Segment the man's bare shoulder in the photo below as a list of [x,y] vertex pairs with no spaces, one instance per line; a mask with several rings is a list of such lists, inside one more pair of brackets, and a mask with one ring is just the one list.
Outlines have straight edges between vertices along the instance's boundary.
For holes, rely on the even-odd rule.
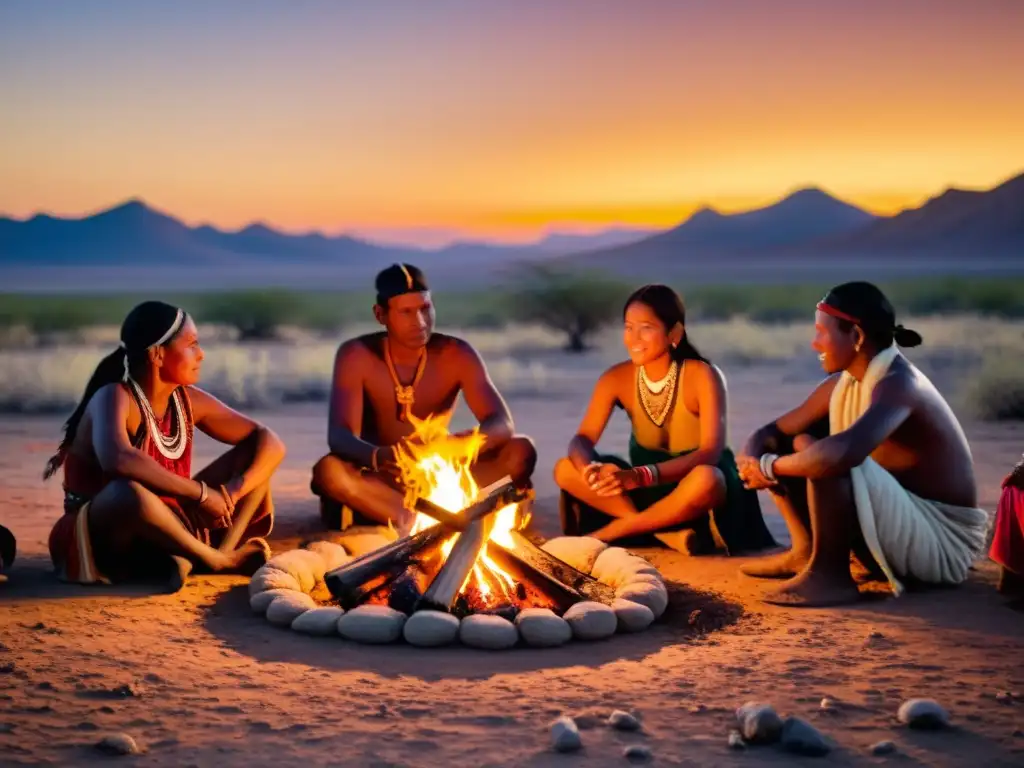
[[428,345],[428,352],[439,356],[443,359],[454,363],[459,362],[470,362],[481,359],[479,352],[471,343],[464,339],[453,335],[435,332],[431,336]]
[[357,362],[380,357],[381,345],[384,333],[373,333],[359,336],[344,341],[339,345],[336,355],[337,359],[349,362]]
[[906,404],[916,402],[924,395],[925,384],[926,380],[918,369],[905,359],[898,357],[891,365],[884,375],[879,379],[872,392],[872,401],[877,402],[889,402]]

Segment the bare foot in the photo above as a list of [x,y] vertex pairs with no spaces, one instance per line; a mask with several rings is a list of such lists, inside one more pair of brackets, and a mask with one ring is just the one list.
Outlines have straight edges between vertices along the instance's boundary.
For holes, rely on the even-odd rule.
[[791,578],[802,571],[810,559],[810,552],[791,549],[775,555],[758,558],[750,562],[740,565],[739,569],[742,574],[757,578],[782,579]]
[[859,590],[847,571],[845,575],[823,573],[806,569],[796,577],[784,583],[778,590],[768,593],[762,598],[764,602],[779,605],[795,607],[826,607],[857,602],[860,598]]
[[171,573],[168,584],[168,589],[170,593],[175,593],[181,590],[184,586],[193,569],[193,564],[187,558],[176,555],[172,555],[172,560]]
[[252,538],[244,543],[237,549],[227,555],[228,564],[223,572],[252,576],[259,568],[267,562],[271,554],[270,548],[266,541],[260,538]]

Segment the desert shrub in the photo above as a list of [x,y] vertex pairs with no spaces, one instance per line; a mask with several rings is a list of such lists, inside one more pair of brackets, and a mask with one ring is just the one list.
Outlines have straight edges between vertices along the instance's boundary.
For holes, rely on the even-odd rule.
[[597,272],[563,271],[541,265],[527,267],[518,284],[512,288],[508,308],[511,318],[522,321],[541,324],[566,335],[566,349],[574,353],[587,350],[589,338],[600,329],[620,318],[623,303],[633,288],[629,284]]
[[978,372],[966,381],[964,391],[965,404],[975,417],[990,421],[1024,420],[1024,373],[1021,366],[1019,353],[1006,350],[1000,353],[991,353],[986,355]]
[[289,291],[265,290],[211,295],[196,299],[196,318],[204,322],[227,325],[237,329],[241,341],[267,340],[275,338],[281,326],[299,324],[307,310],[300,295]]

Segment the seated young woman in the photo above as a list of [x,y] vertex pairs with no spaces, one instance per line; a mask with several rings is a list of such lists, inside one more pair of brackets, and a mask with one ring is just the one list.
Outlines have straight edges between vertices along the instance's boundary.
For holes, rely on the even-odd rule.
[[[632,294],[624,306],[624,343],[630,359],[612,367],[599,378],[579,430],[569,443],[568,455],[555,465],[555,480],[562,490],[561,509],[563,531],[568,535],[585,535],[628,546],[644,546],[658,541],[690,554],[724,550],[730,554],[776,546],[763,521],[756,494],[742,487],[732,451],[726,446],[727,399],[724,377],[687,339],[684,302],[666,285],[646,285]],[[596,447],[616,406],[623,409],[632,424],[628,463],[617,457],[597,454]]]
[[[252,574],[271,554],[264,539],[274,524],[269,480],[286,453],[283,443],[271,430],[230,408],[196,386],[204,356],[194,322],[181,308],[150,300],[133,308],[121,327],[121,347],[101,361],[90,380],[81,401],[65,425],[64,439],[46,467],[45,479],[64,467],[64,513],[50,532],[49,552],[61,580],[86,584],[167,578],[172,591],[179,589],[191,571]],[[191,471],[194,432],[197,428],[212,438],[233,447],[193,477]]]

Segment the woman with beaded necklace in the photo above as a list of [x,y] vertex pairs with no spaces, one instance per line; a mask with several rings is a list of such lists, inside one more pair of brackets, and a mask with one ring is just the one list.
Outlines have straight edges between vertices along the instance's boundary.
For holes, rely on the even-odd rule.
[[[194,322],[181,308],[150,300],[135,307],[122,324],[120,348],[102,360],[89,381],[81,402],[65,424],[65,436],[45,469],[44,479],[64,468],[64,513],[50,533],[50,554],[61,580],[84,584],[166,577],[173,592],[180,588],[193,568],[209,572],[251,574],[268,559],[269,547],[261,537],[268,535],[274,522],[269,480],[284,456],[284,445],[274,433],[196,387],[204,355]],[[191,463],[195,428],[232,448],[192,478]]]
[[[630,359],[611,367],[599,379],[577,434],[570,441],[568,455],[555,465],[555,480],[562,490],[561,511],[563,531],[568,535],[585,535],[634,547],[654,543],[653,538],[691,555],[722,548],[730,554],[776,546],[764,523],[756,495],[742,487],[732,451],[726,446],[726,386],[721,372],[701,355],[687,338],[683,300],[670,287],[658,284],[641,287],[630,296],[624,307],[624,342]],[[616,457],[599,455],[595,449],[615,408],[623,408],[632,423],[628,463]]]

